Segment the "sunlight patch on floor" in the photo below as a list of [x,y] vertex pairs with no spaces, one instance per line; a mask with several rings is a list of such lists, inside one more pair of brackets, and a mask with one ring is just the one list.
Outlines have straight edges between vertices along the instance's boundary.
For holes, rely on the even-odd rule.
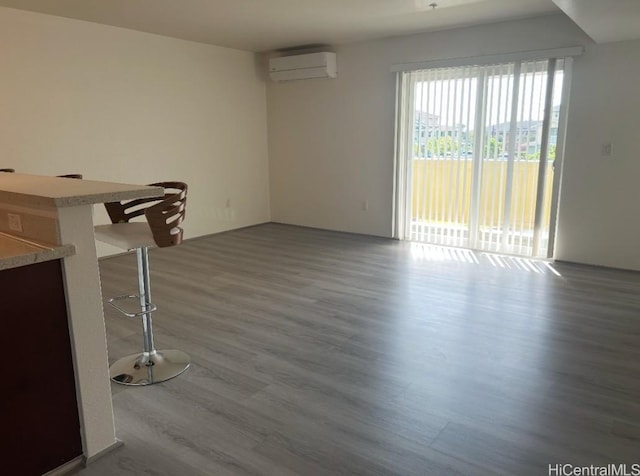
[[482,263],[487,263],[496,268],[522,271],[539,274],[552,274],[561,278],[561,274],[553,267],[553,263],[546,260],[537,259],[479,251],[463,248],[450,247],[413,242],[411,242],[410,246],[412,258],[419,261],[442,262],[454,262],[472,264],[478,265]]

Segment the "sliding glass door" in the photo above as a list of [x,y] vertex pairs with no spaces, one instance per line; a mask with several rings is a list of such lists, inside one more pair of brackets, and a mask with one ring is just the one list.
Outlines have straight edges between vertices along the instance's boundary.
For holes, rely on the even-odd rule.
[[399,157],[404,160],[400,182],[403,234],[406,239],[430,243],[538,257],[549,257],[551,248],[554,199],[558,181],[554,187],[554,164],[561,120],[563,72],[564,60],[549,60],[433,69],[401,73]]

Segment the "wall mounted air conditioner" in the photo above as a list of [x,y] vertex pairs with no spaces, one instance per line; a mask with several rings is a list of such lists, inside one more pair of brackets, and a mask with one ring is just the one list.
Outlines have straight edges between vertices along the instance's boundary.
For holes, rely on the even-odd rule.
[[288,56],[271,58],[269,61],[270,76],[273,81],[290,81],[307,79],[326,78],[337,78],[337,69],[336,54],[332,52],[320,52],[316,53]]

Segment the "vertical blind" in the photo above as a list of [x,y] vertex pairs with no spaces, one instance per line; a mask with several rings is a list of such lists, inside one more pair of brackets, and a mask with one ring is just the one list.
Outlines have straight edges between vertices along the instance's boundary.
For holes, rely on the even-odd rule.
[[552,221],[553,167],[557,152],[557,141],[561,128],[562,87],[565,60],[548,59],[473,66],[446,67],[400,73],[397,154],[401,162],[398,173],[400,216],[399,225],[405,238],[430,243],[531,256],[548,256],[550,244],[550,225]]

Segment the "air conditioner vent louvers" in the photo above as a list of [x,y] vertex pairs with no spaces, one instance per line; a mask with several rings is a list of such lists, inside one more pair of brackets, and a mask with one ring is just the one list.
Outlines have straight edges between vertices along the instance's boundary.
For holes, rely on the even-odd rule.
[[270,78],[275,81],[290,81],[307,79],[328,78],[337,78],[337,69],[336,54],[332,52],[321,52],[308,54],[271,58],[269,62]]

